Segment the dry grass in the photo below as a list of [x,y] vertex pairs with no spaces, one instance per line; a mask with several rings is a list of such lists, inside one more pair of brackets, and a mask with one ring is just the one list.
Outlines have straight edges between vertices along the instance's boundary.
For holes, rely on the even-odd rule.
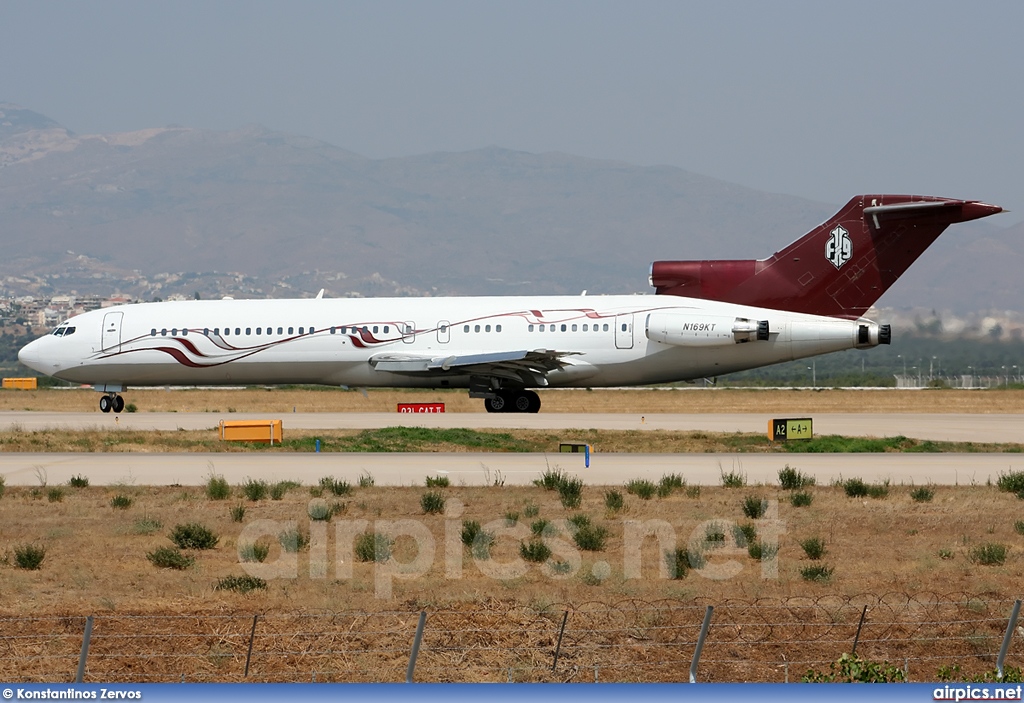
[[[783,526],[777,578],[766,578],[744,549],[732,548],[732,523],[745,523],[740,493],[705,486],[696,499],[681,492],[647,502],[627,495],[622,513],[608,514],[604,504],[605,487],[586,486],[580,510],[564,510],[556,493],[535,487],[442,489],[449,505],[462,505],[459,519],[423,514],[419,501],[426,488],[357,488],[326,528],[328,568],[324,577],[311,576],[309,547],[299,552],[298,577],[270,579],[268,589],[244,595],[214,589],[220,578],[244,574],[237,547],[255,540],[241,531],[258,520],[295,521],[304,535],[315,529],[308,517],[309,488],[292,488],[282,500],[250,503],[244,524],[233,523],[228,503],[206,499],[202,488],[117,486],[82,488],[59,503],[48,503],[41,489],[8,488],[1,505],[4,517],[0,553],[9,555],[16,544],[37,543],[47,548],[41,571],[16,570],[10,557],[0,567],[4,596],[0,616],[61,616],[80,637],[79,616],[189,615],[175,625],[177,637],[194,635],[206,647],[210,628],[225,642],[211,616],[239,616],[241,633],[255,612],[287,633],[301,614],[364,611],[400,621],[395,634],[360,635],[361,645],[371,650],[388,638],[403,652],[418,609],[467,620],[452,631],[453,642],[474,645],[475,632],[487,634],[478,656],[511,667],[503,646],[514,652],[522,628],[548,623],[540,641],[551,645],[553,608],[574,610],[573,623],[602,630],[628,621],[616,604],[658,603],[669,608],[689,608],[698,622],[702,603],[722,605],[715,637],[744,645],[762,636],[796,640],[806,635],[777,627],[775,634],[738,630],[728,623],[749,621],[753,613],[738,604],[755,602],[774,611],[763,617],[803,619],[831,603],[857,602],[871,593],[879,601],[892,601],[892,594],[981,593],[989,601],[1019,597],[1018,587],[1024,580],[1022,545],[1012,518],[1022,513],[1021,500],[992,486],[938,488],[933,503],[914,503],[909,486],[893,486],[886,500],[848,499],[839,487],[815,487],[812,507],[792,509],[783,490],[762,487],[759,492],[777,503]],[[535,564],[523,575],[501,579],[485,576],[459,537],[463,519],[477,520],[490,531],[505,513],[524,509],[535,504],[539,517],[561,525],[563,540],[568,533],[563,520],[581,512],[609,533],[605,552],[581,552],[582,568],[565,578],[553,578]],[[390,599],[376,597],[374,563],[350,563],[351,578],[341,575],[336,525],[364,519],[370,532],[379,520],[414,520],[428,529],[438,550],[431,568],[418,578],[394,581]],[[624,520],[662,520],[671,525],[681,547],[713,521],[726,533],[726,548],[710,551],[712,568],[731,560],[742,567],[736,576],[715,581],[692,571],[681,581],[661,578],[662,553],[653,537],[643,542],[640,578],[625,578]],[[175,524],[199,522],[222,536],[214,550],[193,553],[196,565],[182,571],[156,569],[145,554],[171,544],[168,535]],[[606,675],[623,680],[670,680],[679,673],[653,667],[630,671],[632,658],[650,656],[639,644],[646,638],[639,629],[603,655]],[[757,667],[759,658],[832,656],[827,644],[773,645],[742,648],[749,665],[719,677],[763,679],[782,676]],[[211,680],[239,680],[238,653],[220,670],[201,656],[172,663],[177,668],[158,676]],[[818,535],[830,546],[826,562],[836,570],[828,585],[803,581],[799,570],[808,563],[799,542]],[[1004,565],[983,567],[968,558],[974,546],[996,542],[1011,545]],[[510,563],[518,557],[520,537],[499,534],[489,564]],[[261,674],[275,680],[301,680],[310,674],[279,660]],[[113,666],[106,679],[148,675],[126,663],[98,660],[89,670]],[[417,554],[411,539],[398,538],[394,557],[408,564]],[[653,611],[629,616],[651,627],[676,616]],[[860,608],[835,615],[843,625],[835,636],[846,639]],[[924,638],[900,656],[929,656],[934,645]],[[448,578],[445,565],[448,548],[462,567],[462,578]],[[0,678],[17,681],[37,674],[12,669],[0,665]],[[109,499],[116,493],[133,497],[128,510],[112,510]],[[504,680],[492,666],[486,673],[467,673],[468,680]],[[449,667],[440,666],[427,680],[460,679]],[[596,579],[598,562],[608,562],[610,575]],[[32,634],[32,621],[17,621],[20,634]],[[273,563],[282,552],[275,541],[266,562]],[[721,649],[720,657],[737,656],[730,646],[711,644]],[[369,667],[398,667],[377,659]],[[979,658],[968,668],[991,667]],[[921,622],[934,616],[922,610]],[[445,530],[456,531],[448,543]]]
[[[830,390],[705,389],[686,387],[674,390],[652,389],[620,390],[540,390],[544,413],[737,413],[756,412],[843,413],[876,412],[883,405],[886,412],[967,413],[1024,413],[1024,390]],[[204,412],[219,413],[242,412],[394,412],[398,402],[445,402],[447,412],[483,412],[482,401],[470,399],[465,391],[371,389],[366,396],[357,391],[328,388],[276,388],[236,390],[200,389],[131,389],[124,394],[127,403],[134,403],[141,412]],[[0,411],[49,411],[96,412],[99,394],[87,389],[45,389],[36,391],[0,390]]]

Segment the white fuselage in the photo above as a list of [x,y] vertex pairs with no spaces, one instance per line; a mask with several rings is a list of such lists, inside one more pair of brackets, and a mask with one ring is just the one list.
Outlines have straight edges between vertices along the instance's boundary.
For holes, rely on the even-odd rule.
[[[561,363],[522,385],[591,387],[646,384],[698,379],[851,348],[877,345],[878,326],[866,320],[846,320],[672,296],[483,297],[183,301],[134,304],[92,311],[72,318],[52,333],[27,345],[18,356],[30,368],[68,381],[94,385],[98,390],[118,391],[125,387],[158,385],[319,384],[364,387],[467,387],[472,373],[458,365],[461,359],[518,350],[558,352]],[[430,372],[403,372],[401,364],[374,364],[382,357],[433,361]],[[769,336],[760,340],[745,331],[744,325],[767,320]]]

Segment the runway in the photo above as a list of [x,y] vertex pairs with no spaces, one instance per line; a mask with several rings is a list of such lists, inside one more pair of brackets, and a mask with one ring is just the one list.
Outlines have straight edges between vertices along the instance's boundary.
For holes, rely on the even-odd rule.
[[[18,428],[29,431],[51,428],[153,430],[203,430],[216,428],[221,420],[282,419],[284,430],[370,429],[402,425],[407,426],[442,428],[566,430],[575,429],[632,430],[651,431],[658,430],[767,433],[768,422],[779,415],[753,413],[713,414],[651,414],[647,415],[567,413],[510,414],[463,413],[415,414],[381,413],[296,413],[274,414],[227,413],[142,413],[107,415],[98,412],[84,413],[32,412],[0,412],[0,429]],[[1024,414],[921,414],[881,413],[820,413],[811,415],[815,434],[834,434],[883,437],[901,435],[920,439],[1024,444]]]
[[870,482],[888,479],[894,484],[972,485],[995,481],[1000,473],[1024,470],[1023,454],[592,454],[590,468],[585,468],[583,454],[449,453],[347,453],[297,454],[241,453],[107,454],[85,453],[52,454],[0,453],[0,471],[8,485],[39,486],[44,480],[50,485],[66,484],[73,475],[87,476],[92,485],[203,485],[212,473],[224,476],[233,485],[252,479],[301,481],[305,485],[315,485],[324,475],[346,480],[355,486],[363,473],[372,475],[377,486],[423,486],[426,476],[447,475],[454,486],[528,485],[549,468],[558,468],[584,479],[586,485],[617,486],[637,477],[656,481],[669,472],[682,474],[690,485],[720,485],[721,471],[745,473],[748,484],[777,485],[778,470],[788,465],[816,478],[820,486],[842,477],[858,477]]

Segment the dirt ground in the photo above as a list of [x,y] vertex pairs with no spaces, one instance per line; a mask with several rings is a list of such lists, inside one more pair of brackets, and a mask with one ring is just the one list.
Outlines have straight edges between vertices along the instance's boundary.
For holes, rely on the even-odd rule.
[[[579,390],[541,390],[542,413],[616,413],[649,414],[653,413],[872,412],[883,406],[886,412],[961,413],[1024,413],[1024,390],[945,390],[741,389],[684,387],[679,389]],[[365,396],[359,390],[263,388],[239,390],[198,389],[131,389],[123,394],[127,403],[134,404],[140,412],[394,412],[399,402],[445,402],[447,412],[483,412],[482,401],[470,399],[465,391],[401,390],[370,389]],[[97,412],[99,394],[89,389],[49,389],[33,391],[0,390],[0,411],[42,411]]]
[[[932,501],[915,502],[909,486],[892,486],[883,498],[848,498],[840,487],[814,486],[811,506],[793,507],[789,492],[773,486],[683,489],[646,501],[625,493],[621,512],[606,508],[607,487],[585,486],[579,509],[564,509],[556,493],[539,487],[355,488],[350,495],[313,497],[310,487],[293,487],[280,499],[247,500],[237,486],[228,500],[209,500],[202,488],[125,486],[64,488],[55,500],[50,487],[8,488],[0,504],[1,680],[67,680],[76,660],[85,615],[96,615],[96,639],[89,670],[93,680],[241,680],[253,615],[260,617],[255,680],[401,680],[418,611],[427,610],[429,622],[420,681],[594,680],[641,681],[683,680],[706,604],[717,610],[705,655],[709,679],[780,681],[826,665],[850,647],[863,604],[870,610],[859,653],[913,668],[918,680],[934,678],[939,666],[957,664],[972,673],[990,669],[1012,601],[1024,582],[1024,502],[989,485],[934,489]],[[146,555],[171,544],[172,528],[194,521],[220,536],[215,549],[187,551],[195,563],[182,571],[156,568]],[[357,561],[351,549],[353,535],[366,530],[396,533],[392,561],[382,565]],[[519,561],[520,542],[531,542],[531,525],[543,518],[557,530],[544,538],[555,552],[546,566]],[[600,551],[576,549],[566,519],[579,513],[608,532]],[[687,547],[706,554],[704,566],[674,580],[663,571],[664,552]],[[754,525],[760,542],[779,541],[778,559],[755,561],[734,533],[733,525]],[[497,539],[485,560],[461,544],[462,520],[476,520]],[[249,573],[266,576],[267,588],[244,594],[215,589],[220,579]],[[314,538],[288,567],[277,535],[291,526]],[[14,549],[27,543],[46,547],[41,570],[16,569]],[[562,617],[570,621],[560,674],[548,671]],[[240,548],[254,542],[270,546],[264,564],[241,563]],[[443,494],[447,514],[426,515],[420,500],[430,489]],[[987,545],[1005,546],[1008,555],[1000,565],[983,565],[977,551]],[[743,514],[748,497],[769,501],[766,517],[754,520]],[[824,541],[825,556],[812,561],[800,544],[812,537]],[[806,581],[800,570],[819,565],[834,571],[826,581]],[[336,511],[330,523],[313,521],[307,516],[320,503]],[[1014,643],[1010,664],[1023,664],[1024,640]],[[116,495],[132,500],[125,510],[111,506]],[[233,522],[231,509],[245,507],[243,521]]]

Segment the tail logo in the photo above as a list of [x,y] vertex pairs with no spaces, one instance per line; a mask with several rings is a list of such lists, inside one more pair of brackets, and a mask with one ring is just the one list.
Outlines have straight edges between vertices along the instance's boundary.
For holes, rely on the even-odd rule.
[[831,236],[826,242],[825,251],[825,258],[838,269],[839,269],[852,258],[852,242],[848,232],[845,228],[839,225],[830,232]]

